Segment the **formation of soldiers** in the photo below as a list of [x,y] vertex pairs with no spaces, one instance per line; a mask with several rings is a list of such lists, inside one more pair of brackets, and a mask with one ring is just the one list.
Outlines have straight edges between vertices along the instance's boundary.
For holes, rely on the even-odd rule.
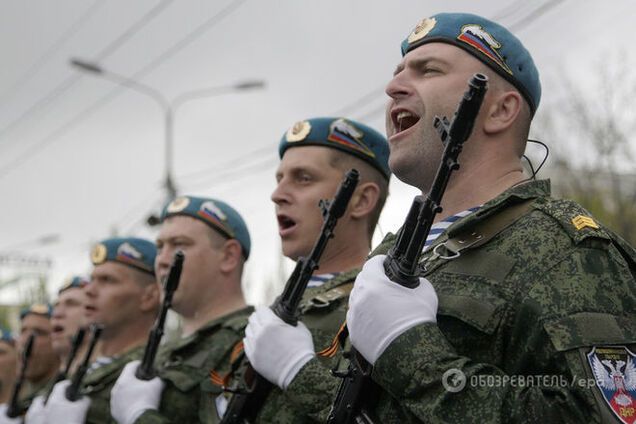
[[[250,307],[240,290],[243,270],[252,246],[246,223],[234,208],[220,199],[180,196],[165,206],[155,242],[131,237],[102,240],[91,252],[93,267],[90,278],[75,277],[60,290],[53,308],[36,304],[22,311],[19,337],[0,329],[0,423],[222,423],[609,422],[636,422],[636,252],[575,202],[551,199],[549,182],[525,174],[521,163],[531,121],[542,97],[538,72],[530,55],[517,38],[499,24],[471,14],[449,13],[423,19],[401,45],[403,58],[387,86],[386,137],[364,124],[340,116],[300,120],[285,132],[280,142],[274,201],[283,254],[300,264],[285,288],[298,293],[295,304],[282,295],[272,307]],[[403,227],[371,251],[372,236],[387,197],[391,174],[422,191]],[[181,337],[163,343],[148,364],[149,334],[162,307],[168,303],[180,319]],[[325,219],[333,210],[345,174],[356,178],[330,238]],[[178,250],[185,255],[175,292],[165,292]],[[406,244],[416,256],[401,253]],[[150,364],[151,376],[139,371]]]

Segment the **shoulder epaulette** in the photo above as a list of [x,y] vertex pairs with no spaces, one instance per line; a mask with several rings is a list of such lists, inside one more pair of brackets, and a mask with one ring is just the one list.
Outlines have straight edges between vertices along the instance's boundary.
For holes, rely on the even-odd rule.
[[601,224],[596,221],[586,209],[572,201],[563,199],[557,200],[550,199],[546,201],[536,202],[535,207],[553,218],[557,221],[572,240],[577,244],[590,237],[611,240],[611,237]]

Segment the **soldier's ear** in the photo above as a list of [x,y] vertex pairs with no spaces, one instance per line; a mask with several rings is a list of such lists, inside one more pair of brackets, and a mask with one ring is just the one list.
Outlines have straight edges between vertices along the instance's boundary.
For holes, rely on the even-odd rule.
[[242,251],[240,243],[235,239],[230,239],[225,241],[221,249],[221,254],[219,266],[220,270],[227,273],[234,271],[240,264],[242,259]]
[[501,91],[494,92],[488,105],[485,109],[484,124],[484,133],[492,135],[506,131],[514,127],[521,110],[523,99],[518,91],[513,90]]
[[358,185],[353,195],[348,207],[351,217],[356,218],[361,218],[371,214],[374,210],[379,200],[380,194],[380,188],[376,183],[370,182],[363,182]]
[[141,311],[146,312],[152,311],[157,309],[161,302],[160,295],[160,287],[158,283],[153,278],[154,284],[146,284],[143,288],[141,298],[139,303],[139,307]]

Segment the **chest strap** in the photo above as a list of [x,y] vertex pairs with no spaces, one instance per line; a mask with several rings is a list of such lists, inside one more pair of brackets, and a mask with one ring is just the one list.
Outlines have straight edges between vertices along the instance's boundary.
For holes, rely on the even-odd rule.
[[353,280],[351,282],[337,286],[303,301],[299,308],[302,314],[311,309],[327,307],[335,301],[348,296],[353,288]]
[[[530,199],[509,207],[478,223],[466,230],[458,233],[444,242],[439,244],[433,248],[433,255],[428,259],[429,261],[437,258],[446,259],[453,259],[460,256],[461,252],[467,249],[478,247],[486,243],[515,222],[533,208],[532,206],[534,199]],[[440,249],[444,248],[445,252]]]

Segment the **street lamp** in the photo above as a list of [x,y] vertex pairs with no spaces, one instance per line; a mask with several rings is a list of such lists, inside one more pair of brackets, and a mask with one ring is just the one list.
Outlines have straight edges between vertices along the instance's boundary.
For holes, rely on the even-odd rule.
[[[176,197],[177,191],[173,177],[173,148],[174,130],[173,125],[174,117],[179,106],[188,101],[201,98],[211,97],[227,93],[265,88],[265,82],[261,80],[245,80],[231,85],[206,88],[189,91],[181,94],[169,101],[161,92],[149,86],[127,77],[104,69],[97,64],[74,58],[70,60],[70,64],[80,70],[112,81],[150,97],[158,103],[162,109],[164,114],[165,136],[165,170],[164,185],[168,202]],[[153,215],[148,218],[148,225],[156,225],[159,218]]]
[[61,238],[61,235],[57,233],[53,233],[49,234],[46,234],[33,239],[25,240],[15,243],[11,245],[0,248],[0,252],[5,251],[20,249],[29,248],[36,248],[41,246],[53,244],[59,242]]

